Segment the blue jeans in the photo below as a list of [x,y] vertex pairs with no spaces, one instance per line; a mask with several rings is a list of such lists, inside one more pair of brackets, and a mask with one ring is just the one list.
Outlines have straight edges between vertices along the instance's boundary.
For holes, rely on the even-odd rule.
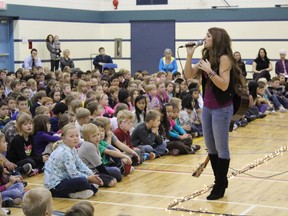
[[97,192],[97,188],[96,188],[91,184],[89,183],[87,178],[83,177],[75,177],[77,178],[65,179],[58,184],[55,188],[50,189],[50,193],[51,192],[53,197],[57,197],[68,198],[70,193],[81,192],[79,191],[87,190],[91,190],[95,193]]
[[1,192],[2,196],[2,201],[8,200],[10,198],[14,199],[17,198],[22,198],[24,194],[24,188],[23,183],[19,182],[15,183],[8,188],[4,191]]
[[202,125],[205,143],[209,154],[218,154],[218,157],[224,159],[230,159],[229,145],[228,143],[230,122],[233,114],[233,105],[231,104],[230,106],[222,108],[216,109],[210,109],[204,106],[203,108],[202,115]]
[[106,169],[110,176],[114,177],[117,181],[118,182],[120,182],[122,180],[122,176],[121,171],[118,167],[114,166],[105,166]]
[[146,145],[141,145],[136,147],[142,150],[143,148],[144,150],[145,153],[155,152],[155,154],[160,155],[164,155],[165,153],[165,149],[166,151],[167,146],[166,142],[163,142],[163,143],[159,145],[160,144]]

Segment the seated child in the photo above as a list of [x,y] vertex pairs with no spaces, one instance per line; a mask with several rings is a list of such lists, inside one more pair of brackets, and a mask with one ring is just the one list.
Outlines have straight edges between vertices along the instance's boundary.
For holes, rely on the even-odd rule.
[[33,128],[33,121],[31,117],[31,116],[24,112],[23,112],[18,115],[16,122],[16,128],[18,132],[18,133],[13,139],[8,148],[7,155],[7,159],[14,163],[18,166],[22,166],[28,163],[32,165],[33,170],[29,174],[28,172],[28,176],[31,176],[36,174],[42,170],[44,163],[48,158],[48,156],[42,156],[41,154],[37,154],[34,149],[34,144],[32,136]]
[[45,164],[44,179],[44,186],[51,191],[53,197],[74,198],[87,199],[93,196],[97,191],[97,187],[103,184],[102,180],[89,169],[81,160],[78,156],[77,152],[75,147],[79,144],[79,133],[74,124],[68,124],[63,127],[61,137],[62,137],[62,141],[57,148],[53,151],[48,160]]
[[181,125],[187,132],[191,132],[196,135],[195,136],[195,137],[199,136],[203,136],[202,126],[201,123],[199,113],[199,108],[197,100],[193,99],[192,95],[188,94],[187,94],[183,97],[182,104],[182,109],[179,114],[179,120]]
[[161,115],[158,111],[154,110],[149,110],[145,118],[145,122],[139,123],[133,131],[131,136],[131,140],[134,146],[139,148],[144,149],[145,152],[148,153],[154,152],[156,157],[158,157],[164,155],[166,151],[166,144],[163,140],[158,131],[159,131],[159,127],[160,123]]
[[[24,183],[22,178],[18,171],[15,170],[16,166],[17,165],[13,164],[6,159],[2,154],[7,151],[7,143],[6,143],[4,134],[0,133],[0,190],[2,197],[2,206],[5,207],[11,207],[12,205],[19,204],[21,201],[22,197],[24,194],[24,184],[27,185],[27,183]],[[5,167],[5,166],[9,165],[10,162],[10,169]],[[30,171],[32,169],[30,164]]]
[[82,130],[84,142],[83,143],[78,150],[78,155],[81,160],[96,174],[100,176],[99,177],[103,182],[103,186],[106,187],[111,187],[116,186],[117,182],[115,178],[109,175],[109,174],[103,165],[101,160],[101,156],[99,150],[98,145],[100,141],[100,132],[98,128],[95,124],[89,123],[90,124],[85,124],[83,127],[83,132]]
[[50,191],[44,188],[35,188],[31,189],[26,193],[25,194],[22,201],[22,209],[25,216],[36,216],[34,215],[41,216],[51,216],[53,211],[52,206],[53,202],[52,198],[51,193]]
[[27,99],[23,96],[19,96],[16,101],[17,104],[17,108],[18,110],[14,112],[14,114],[11,119],[14,120],[16,120],[17,116],[18,116],[19,112],[25,112],[29,111],[28,106],[28,99]]
[[122,179],[122,174],[126,176],[131,172],[133,171],[134,167],[131,166],[132,162],[131,158],[127,155],[122,153],[122,152],[105,141],[105,124],[103,120],[103,119],[98,118],[92,122],[99,128],[100,134],[99,150],[102,160],[102,162],[106,169],[109,174],[115,178],[119,183]]
[[117,115],[121,110],[128,110],[128,106],[126,104],[122,103],[121,103],[119,104],[118,104],[116,108],[115,113],[114,113],[112,118],[110,118],[111,128],[112,131],[116,130],[118,128]]
[[[132,142],[131,144],[130,132],[133,125],[133,120],[134,116],[131,111],[127,110],[121,110],[117,115],[118,128],[115,130],[113,132],[120,142],[121,142],[127,145],[127,146],[135,151],[141,159],[141,163],[142,161],[142,157],[143,157],[145,152],[143,148],[141,152],[140,149],[139,149],[133,146]],[[150,156],[150,159],[154,159],[156,155],[151,152]]]
[[147,101],[145,96],[141,95],[137,96],[135,99],[134,105],[135,103],[135,109],[131,112],[134,114],[134,118],[133,127],[135,128],[137,124],[142,123],[140,122],[145,122],[145,120],[147,109]]
[[2,130],[5,126],[11,119],[10,120],[8,106],[2,99],[0,102],[0,130]]
[[51,145],[48,144],[52,143],[51,144],[59,140],[61,140],[61,138],[57,133],[53,132],[51,132],[51,128],[50,119],[47,115],[37,115],[34,119],[34,128],[35,126],[33,138],[34,142],[34,149],[36,153],[40,155],[44,153],[49,155],[52,151]]
[[[187,133],[186,132],[183,128],[177,125],[173,119],[173,108],[172,104],[163,104],[162,113],[163,117],[162,118],[161,129],[165,131],[161,132],[165,134],[165,138],[169,140],[171,142],[167,143],[167,147],[170,151],[171,149],[172,143],[174,147],[175,142],[172,141],[175,141],[180,145],[184,144],[184,145],[188,147],[187,149],[187,153],[194,154],[197,150],[201,149],[199,145],[192,145],[193,140],[191,135]],[[171,152],[172,154],[177,155],[179,155],[175,152]],[[181,141],[179,142],[176,141]],[[183,152],[178,152],[181,153]]]

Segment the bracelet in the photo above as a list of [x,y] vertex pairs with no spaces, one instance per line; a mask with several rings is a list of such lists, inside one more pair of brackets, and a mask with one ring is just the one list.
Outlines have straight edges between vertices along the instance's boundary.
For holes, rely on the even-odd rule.
[[216,74],[213,70],[208,74],[208,78],[210,78],[211,80],[212,77],[216,75]]

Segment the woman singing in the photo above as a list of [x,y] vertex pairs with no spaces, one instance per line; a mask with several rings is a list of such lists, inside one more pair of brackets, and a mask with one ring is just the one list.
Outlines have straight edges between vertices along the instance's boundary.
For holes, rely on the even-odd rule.
[[202,115],[202,122],[204,137],[215,178],[215,183],[210,195],[206,198],[209,200],[215,200],[223,197],[228,184],[227,173],[229,168],[230,156],[228,141],[229,129],[231,118],[233,114],[233,96],[236,94],[240,95],[240,91],[239,87],[243,85],[243,78],[241,74],[241,71],[234,58],[231,46],[231,40],[226,30],[214,27],[209,29],[204,39],[204,47],[202,51],[202,58],[197,64],[192,67],[191,64],[194,52],[197,46],[191,47],[187,47],[187,58],[185,66],[185,74],[187,79],[195,77],[199,72],[202,76],[202,80],[204,103]]

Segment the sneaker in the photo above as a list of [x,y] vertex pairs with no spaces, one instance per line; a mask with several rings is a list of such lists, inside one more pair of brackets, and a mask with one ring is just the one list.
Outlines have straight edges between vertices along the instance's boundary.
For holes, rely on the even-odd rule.
[[134,166],[131,166],[130,171],[131,174],[134,170]]
[[38,174],[39,172],[39,170],[37,169],[32,169],[30,173],[27,174],[28,177],[31,177]]
[[279,112],[286,112],[286,109],[282,106],[279,107]]
[[[124,171],[123,175],[126,176],[129,174],[132,166],[128,164],[125,164],[124,167]],[[134,167],[133,166],[133,168],[134,168]]]
[[149,155],[149,159],[152,160],[156,158],[156,154],[152,152],[150,152]]
[[91,190],[84,190],[82,191],[77,192],[73,193],[70,193],[69,196],[70,198],[75,199],[87,199],[93,196],[94,192]]
[[149,159],[150,158],[150,154],[148,153],[144,153],[143,155],[143,159],[144,161]]
[[13,201],[13,205],[19,205],[21,203],[22,199],[18,197],[18,198],[13,199],[12,203]]
[[22,166],[23,174],[28,175],[30,172],[31,174],[32,169],[32,165],[29,163],[27,163]]
[[2,201],[2,207],[12,207],[13,205],[13,199],[10,198],[4,201]]
[[28,182],[24,181],[22,181],[23,186],[26,187],[28,184]]
[[200,145],[191,145],[191,147],[195,152],[199,150],[201,148]]
[[233,130],[237,130],[238,129],[238,125],[236,124],[233,125]]
[[2,211],[7,215],[11,215],[11,211],[10,210],[5,208],[1,208]]
[[169,154],[169,149],[166,148],[165,150],[165,154]]

